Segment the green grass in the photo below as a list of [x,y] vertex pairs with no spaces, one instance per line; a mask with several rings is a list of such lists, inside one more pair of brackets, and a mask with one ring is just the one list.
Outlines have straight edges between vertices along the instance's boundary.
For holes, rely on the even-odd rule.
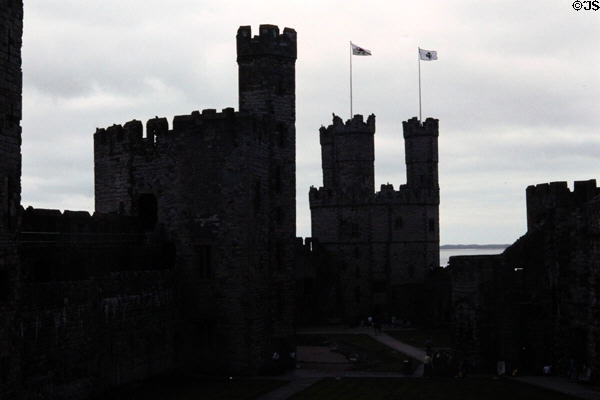
[[[357,357],[357,361],[354,363],[353,370],[403,373],[403,361],[409,357],[385,345],[378,342],[366,334],[343,334],[311,335],[298,335],[298,344],[311,345],[337,345],[338,352],[348,357]],[[413,367],[416,368],[417,362],[412,361]]]
[[326,378],[290,398],[294,400],[310,399],[315,400],[322,399],[333,400],[337,399],[350,400],[366,399],[371,400],[389,400],[393,399],[412,400],[516,400],[522,399],[533,400],[567,400],[575,398],[518,382],[504,379],[450,379],[380,378],[344,378],[340,379]]
[[398,330],[386,330],[385,333],[404,343],[411,345],[418,348],[425,349],[425,344],[427,340],[431,340],[433,348],[453,348],[453,333],[448,329],[443,329],[415,328],[416,329]]
[[204,378],[183,377],[179,378],[162,378],[133,385],[117,390],[105,397],[116,400],[225,400],[247,400],[254,399],[279,387],[289,382],[284,380],[235,378],[231,380],[227,378]]

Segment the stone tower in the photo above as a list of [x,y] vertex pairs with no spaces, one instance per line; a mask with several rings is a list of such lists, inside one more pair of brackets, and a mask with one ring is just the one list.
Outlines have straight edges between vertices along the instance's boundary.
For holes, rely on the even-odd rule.
[[239,67],[239,112],[250,114],[257,120],[262,121],[267,145],[268,175],[265,180],[261,178],[254,183],[256,192],[260,192],[266,221],[266,230],[264,234],[257,228],[254,234],[254,240],[266,242],[268,253],[268,269],[273,272],[270,279],[268,293],[275,298],[275,303],[282,304],[282,312],[267,319],[266,324],[272,326],[275,336],[285,337],[294,336],[288,328],[293,325],[294,301],[289,296],[294,292],[293,279],[295,248],[296,225],[295,130],[295,63],[297,55],[297,37],[294,29],[285,28],[281,34],[276,25],[260,25],[258,35],[253,37],[250,26],[241,26],[237,33],[237,60]]
[[370,314],[419,319],[423,309],[423,286],[429,269],[439,266],[439,195],[438,172],[438,120],[429,118],[423,123],[414,118],[402,123],[406,150],[407,184],[400,185],[398,191],[390,184],[382,185],[380,191],[374,192],[374,149],[375,115],[370,115],[365,123],[362,116],[357,115],[345,122],[334,116],[332,125],[319,129],[322,152],[323,187],[310,189],[309,196],[311,212],[312,234],[336,261],[330,265],[337,280],[330,296],[337,304],[335,314],[351,322]]
[[[296,219],[295,210],[295,62],[297,56],[296,31],[286,27],[281,35],[276,25],[260,25],[259,35],[252,37],[250,26],[239,27],[237,35],[237,60],[239,67],[239,112],[251,114],[263,120],[268,128],[269,154],[269,180],[265,182],[268,192],[269,207],[271,211],[270,222],[270,247],[279,249],[277,259],[284,259],[283,264],[291,265],[293,258]],[[278,243],[282,238],[287,244]]]
[[320,127],[320,140],[322,153],[323,185],[327,188],[344,192],[369,193],[374,192],[374,146],[375,118],[372,114],[368,119],[366,124],[362,121],[362,116],[358,116],[350,121],[346,126],[339,117],[335,117],[332,125],[327,128]]
[[407,173],[407,186],[414,189],[421,189],[432,192],[439,191],[438,174],[438,121],[429,117],[423,124],[416,117],[407,121],[403,121],[403,132],[405,140],[405,154]]
[[295,82],[296,32],[286,27],[281,34],[276,26],[262,24],[258,35],[253,37],[249,27],[240,27],[237,34],[240,96],[240,111],[206,109],[174,117],[171,127],[165,118],[158,118],[148,121],[144,138],[143,125],[139,120],[98,130],[94,136],[96,212],[140,216],[156,234],[163,231],[173,239],[177,254],[178,284],[181,297],[185,339],[196,344],[198,330],[212,339],[184,352],[186,361],[201,368],[220,366],[224,370],[240,373],[256,373],[269,361],[273,352],[293,348],[295,217]]
[[0,29],[0,40],[3,45],[0,49],[0,205],[0,233],[15,232],[17,220],[17,211],[20,205],[20,199],[21,187],[20,183],[21,171],[21,128],[20,124],[22,103],[21,99],[22,91],[21,52],[23,23],[23,5],[21,0],[1,0],[0,5],[0,20],[3,24]]

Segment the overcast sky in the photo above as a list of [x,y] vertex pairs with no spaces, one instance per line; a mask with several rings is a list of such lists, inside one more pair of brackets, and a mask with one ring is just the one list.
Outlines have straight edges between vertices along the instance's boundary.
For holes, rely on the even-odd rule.
[[251,25],[255,34],[259,24],[267,23],[294,28],[298,34],[298,59],[296,64],[297,150],[297,235],[310,236],[309,187],[322,185],[318,128],[331,123],[331,112],[349,118],[349,40],[372,51],[373,57],[354,57],[354,113],[376,114],[376,187],[389,181],[396,188],[406,182],[401,122],[418,114],[417,46],[438,51],[439,61],[422,63],[423,116],[440,119],[439,147],[441,243],[511,243],[526,231],[525,192],[526,185],[559,180],[569,181],[600,178],[600,52],[600,11],[573,10],[571,0],[408,2],[374,1],[303,1],[93,0],[25,1],[23,60],[23,206],[93,210],[93,134],[96,128],[137,119],[144,121],[156,115],[168,117],[206,108],[238,107],[235,35],[239,25]]

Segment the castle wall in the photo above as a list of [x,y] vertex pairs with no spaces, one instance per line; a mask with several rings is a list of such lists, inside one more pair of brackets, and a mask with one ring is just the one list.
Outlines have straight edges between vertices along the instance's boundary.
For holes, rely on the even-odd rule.
[[[528,373],[539,373],[544,365],[552,365],[555,373],[566,375],[573,359],[580,371],[585,365],[591,368],[592,380],[597,379],[599,371],[597,356],[599,351],[597,318],[599,314],[597,298],[600,269],[598,253],[599,198],[595,180],[576,182],[573,191],[569,190],[566,182],[556,182],[527,187],[528,232],[500,255],[480,258],[452,257],[450,263],[453,279],[453,308],[459,349],[466,351],[482,364],[492,365],[496,360],[505,360],[515,368]],[[464,340],[460,339],[465,327],[469,327],[472,336]],[[462,271],[471,271],[468,280]],[[491,260],[497,260],[493,266]]]
[[20,387],[20,381],[22,362],[21,344],[16,340],[19,336],[19,304],[21,297],[21,288],[18,249],[12,238],[2,234],[0,238],[0,335],[0,397],[10,399]]
[[18,228],[18,212],[20,204],[21,185],[20,181],[21,169],[21,120],[22,102],[21,97],[22,89],[21,54],[23,22],[23,6],[21,0],[2,0],[0,4],[0,398],[7,398],[18,389],[22,363],[20,349],[15,340],[18,335],[19,302],[21,297],[21,288],[18,250],[15,241],[15,232]]
[[15,231],[17,223],[17,213],[20,202],[21,187],[20,183],[21,171],[21,128],[20,124],[22,105],[21,97],[22,92],[21,52],[23,23],[23,6],[21,0],[3,0],[0,9],[0,43],[3,43],[0,47],[0,233]]
[[179,326],[172,271],[174,260],[173,248],[165,238],[149,238],[138,229],[138,219],[113,216],[91,216],[87,213],[27,208],[22,214],[22,228],[11,251],[4,251],[0,257],[3,263],[19,264],[18,286],[11,287],[11,297],[18,306],[12,313],[1,312],[6,323],[2,329],[3,344],[0,392],[3,398],[87,398],[92,394],[96,395],[113,386],[165,372],[174,367],[178,354],[175,337]]
[[[358,115],[345,123],[338,117],[334,117],[332,126],[320,128],[324,187],[312,188],[309,193],[311,212],[312,234],[337,262],[342,303],[338,310],[339,315],[351,320],[370,314],[385,314],[414,319],[424,306],[423,285],[428,269],[439,267],[439,188],[437,182],[437,120],[428,119],[422,126],[415,118],[404,123],[405,139],[407,150],[407,173],[419,176],[416,180],[411,178],[412,185],[403,185],[396,191],[391,184],[383,185],[380,192],[373,192],[374,170],[373,136],[375,131],[375,118],[372,114],[366,122]],[[421,179],[420,174],[425,167],[428,175]]]
[[509,372],[513,368],[522,368],[518,344],[515,337],[519,335],[520,296],[515,290],[519,287],[516,283],[519,278],[517,272],[506,267],[504,257],[500,255],[480,255],[476,256],[451,256],[448,268],[451,274],[451,298],[455,346],[467,364],[478,370],[494,371],[498,360],[506,361]]

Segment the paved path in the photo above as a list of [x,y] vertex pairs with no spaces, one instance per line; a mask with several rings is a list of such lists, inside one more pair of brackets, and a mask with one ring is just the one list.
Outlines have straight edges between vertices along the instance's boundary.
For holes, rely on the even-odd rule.
[[596,387],[583,385],[576,382],[573,382],[565,378],[559,377],[527,376],[522,377],[512,378],[518,381],[544,388],[583,399],[588,400],[600,400],[600,388]]
[[423,362],[424,358],[426,354],[424,350],[415,347],[399,341],[388,334],[383,333],[378,335],[369,334],[372,338],[385,345],[396,350],[417,360]]
[[320,377],[315,377],[311,378],[299,378],[291,380],[289,384],[283,386],[257,398],[257,400],[280,400],[287,399],[295,394],[304,390],[311,386],[322,378]]
[[422,362],[425,356],[425,351],[421,349],[402,342],[385,333],[377,334],[374,333],[373,329],[361,327],[357,328],[323,327],[325,328],[316,328],[298,329],[297,334],[364,334],[368,335],[375,340],[413,358]]
[[[278,378],[288,380],[290,383],[264,395],[258,398],[258,400],[277,400],[286,399],[299,392],[311,386],[321,379],[329,377],[334,378],[396,378],[407,377],[407,375],[389,372],[347,371],[328,371],[304,369],[298,369]],[[326,327],[320,328],[299,329],[296,334],[364,334],[368,335],[377,341],[417,360],[422,361],[425,355],[424,351],[415,347],[403,343],[384,333],[375,335],[373,329],[365,328],[351,328]],[[423,375],[423,367],[421,363],[412,376],[414,377]]]
[[277,377],[277,379],[289,380],[290,383],[261,396],[256,400],[280,400],[287,399],[295,394],[304,390],[311,386],[315,383],[324,378],[402,378],[407,376],[402,374],[382,372],[345,371],[330,372],[330,371],[313,370],[299,369],[282,376]]
[[[259,398],[258,400],[275,400],[286,399],[299,392],[311,386],[322,378],[331,377],[349,378],[356,377],[378,377],[382,378],[397,377],[406,377],[406,375],[394,373],[385,373],[354,371],[326,371],[298,369],[278,378],[289,380],[289,384],[282,387]],[[372,329],[366,328],[354,328],[324,327],[322,328],[306,328],[297,330],[297,334],[366,334],[379,342],[420,361],[425,358],[425,351],[402,342],[384,333],[375,335]],[[587,400],[600,400],[600,388],[582,385],[564,378],[556,377],[525,376],[525,377],[510,378],[518,381],[565,394]],[[411,377],[423,377],[423,367],[422,363]]]

